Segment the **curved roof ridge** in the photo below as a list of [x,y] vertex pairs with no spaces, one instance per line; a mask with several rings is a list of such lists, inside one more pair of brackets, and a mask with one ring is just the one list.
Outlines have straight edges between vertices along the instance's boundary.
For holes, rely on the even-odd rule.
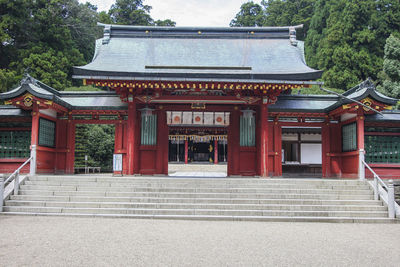
[[292,29],[298,29],[303,28],[303,24],[296,25],[290,26],[278,26],[256,27],[222,27],[200,26],[179,26],[175,27],[169,26],[152,26],[130,25],[106,24],[98,22],[97,25],[112,29],[135,30],[149,30],[158,31],[175,32],[192,30],[196,31],[200,30],[207,31],[235,32],[252,31],[256,31],[260,32],[267,31],[265,32],[274,31],[288,31]]

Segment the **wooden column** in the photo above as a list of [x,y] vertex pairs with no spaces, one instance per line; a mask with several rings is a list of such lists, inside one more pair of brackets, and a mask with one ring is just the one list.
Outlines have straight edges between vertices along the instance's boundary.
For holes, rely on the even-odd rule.
[[158,174],[168,174],[168,129],[166,117],[166,112],[161,109],[157,111],[157,157],[156,170]]
[[321,138],[322,140],[322,176],[325,177],[330,177],[332,176],[331,172],[331,168],[330,147],[331,140],[330,135],[330,124],[327,120],[322,128]]
[[259,110],[259,127],[258,148],[259,168],[258,172],[261,177],[268,177],[268,106],[265,104],[261,104]]
[[67,126],[67,146],[66,165],[66,173],[69,174],[73,174],[74,172],[74,167],[75,139],[76,124],[69,118]]
[[128,114],[127,145],[128,169],[128,175],[132,175],[135,174],[135,171],[137,167],[136,164],[136,157],[139,155],[136,155],[136,137],[137,139],[136,132],[136,122],[137,118],[136,109],[136,103],[131,101],[128,105]]
[[240,113],[238,107],[235,107],[233,111],[231,112],[230,117],[230,123],[228,129],[228,176],[233,175],[239,175],[239,164],[240,142],[240,125],[239,127]]
[[36,104],[34,107],[32,112],[32,116],[31,133],[31,145],[38,145],[39,124],[39,110]]
[[364,116],[361,112],[361,114],[357,116],[357,146],[358,150],[363,149],[364,149]]
[[276,119],[275,118],[273,127],[274,131],[274,149],[275,153],[274,158],[274,175],[277,176],[281,176],[282,174],[282,147],[281,132],[281,128],[278,124],[278,120]]
[[185,164],[188,164],[188,141],[186,138],[185,143]]
[[218,140],[214,140],[214,164],[218,164]]

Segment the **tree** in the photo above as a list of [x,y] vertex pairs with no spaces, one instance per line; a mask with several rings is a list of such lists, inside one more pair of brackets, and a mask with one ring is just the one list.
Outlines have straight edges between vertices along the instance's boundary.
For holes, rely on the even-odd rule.
[[263,26],[285,26],[298,25],[303,24],[303,29],[297,29],[297,38],[300,40],[304,40],[309,27],[310,23],[314,10],[316,0],[263,0],[260,4],[264,7],[265,13],[265,18]]
[[260,5],[253,2],[249,2],[242,5],[239,12],[231,22],[229,26],[289,26],[303,24],[303,29],[299,29],[297,33],[298,39],[303,40],[305,39],[305,34],[307,31],[310,23],[314,8],[315,0],[263,0]]
[[20,0],[10,1],[0,0],[0,34],[1,38],[0,49],[0,68],[7,69],[8,74],[15,73],[15,75],[3,75],[8,81],[2,81],[1,87],[7,87],[28,68],[31,75],[53,87],[60,90],[72,84],[72,66],[85,64],[91,58],[94,48],[94,40],[102,32],[96,27],[97,15],[96,8],[89,4],[79,4],[77,0],[54,0],[50,1],[40,0]]
[[144,5],[142,0],[116,0],[115,4],[112,5],[109,11],[110,17],[113,23],[126,25],[153,25],[153,20],[150,15],[151,6]]
[[230,22],[230,26],[233,27],[242,27],[259,26],[263,26],[264,24],[265,17],[263,9],[261,5],[257,4],[252,1],[251,1],[241,5],[239,13],[237,13],[234,19]]
[[399,99],[400,97],[400,39],[395,37],[394,35],[390,35],[387,39],[384,51],[384,57],[383,70],[385,75],[385,79],[383,82],[383,86],[378,87],[387,95]]
[[157,26],[168,26],[172,27],[176,26],[176,22],[173,21],[169,19],[165,19],[167,20],[157,20],[153,23]]
[[8,91],[6,90],[12,88],[16,87],[17,84],[20,79],[19,75],[18,77],[15,71],[11,71],[6,69],[0,69],[0,93]]
[[331,0],[318,0],[306,39],[306,55],[307,61],[312,67],[324,70],[323,79],[327,86],[338,88],[349,88],[370,76],[375,80],[382,68],[383,58],[383,45],[382,41],[388,37],[391,31],[397,31],[400,27],[399,19],[394,17],[400,16],[400,4],[398,1],[378,0],[339,0],[335,1]]

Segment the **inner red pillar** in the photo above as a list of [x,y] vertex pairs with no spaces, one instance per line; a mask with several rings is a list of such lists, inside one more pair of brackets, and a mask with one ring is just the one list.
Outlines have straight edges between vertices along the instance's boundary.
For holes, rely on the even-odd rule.
[[185,164],[188,164],[188,141],[186,138],[185,143]]
[[218,140],[214,140],[214,164],[218,164]]
[[73,174],[74,172],[75,144],[75,135],[76,127],[75,123],[72,122],[71,118],[70,118],[67,125],[67,133],[68,131],[67,138],[67,146],[66,165],[66,173]]
[[239,124],[240,114],[238,107],[234,107],[236,108],[231,112],[230,117],[230,123],[228,127],[228,176],[234,175],[238,175],[240,174],[239,169],[239,165],[240,161],[239,157],[240,149],[239,151],[240,145],[239,147],[240,141],[240,128]]
[[265,104],[261,104],[260,108],[258,109],[260,110],[259,115],[259,127],[258,150],[259,156],[258,154],[259,162],[259,170],[258,170],[261,177],[267,177],[268,175],[268,106]]
[[128,174],[132,176],[135,172],[135,167],[136,159],[137,155],[135,154],[136,134],[136,103],[131,101],[128,105],[128,119],[127,140],[127,146],[128,168]]
[[331,140],[330,135],[330,129],[329,125],[331,124],[327,120],[322,128],[322,176],[325,177],[330,177],[332,176],[331,171],[331,166],[330,147]]

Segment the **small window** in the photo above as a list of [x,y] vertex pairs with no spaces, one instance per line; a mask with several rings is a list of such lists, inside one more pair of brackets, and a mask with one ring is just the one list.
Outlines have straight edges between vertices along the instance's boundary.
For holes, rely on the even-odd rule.
[[31,135],[31,131],[0,131],[0,158],[29,158],[30,154]]
[[39,141],[38,143],[40,146],[53,147],[55,146],[55,122],[43,118],[39,118]]
[[148,115],[142,114],[141,129],[141,145],[156,145],[157,139],[157,115],[155,114]]
[[400,136],[393,136],[371,135],[366,135],[365,138],[365,147],[366,153],[365,158],[367,163],[385,163],[400,164]]
[[349,124],[342,126],[342,151],[344,152],[353,151],[357,150],[357,128],[356,123],[352,123],[350,124]]
[[256,130],[255,123],[255,117],[253,116],[240,116],[240,146],[245,147],[251,147],[255,146],[255,128]]

